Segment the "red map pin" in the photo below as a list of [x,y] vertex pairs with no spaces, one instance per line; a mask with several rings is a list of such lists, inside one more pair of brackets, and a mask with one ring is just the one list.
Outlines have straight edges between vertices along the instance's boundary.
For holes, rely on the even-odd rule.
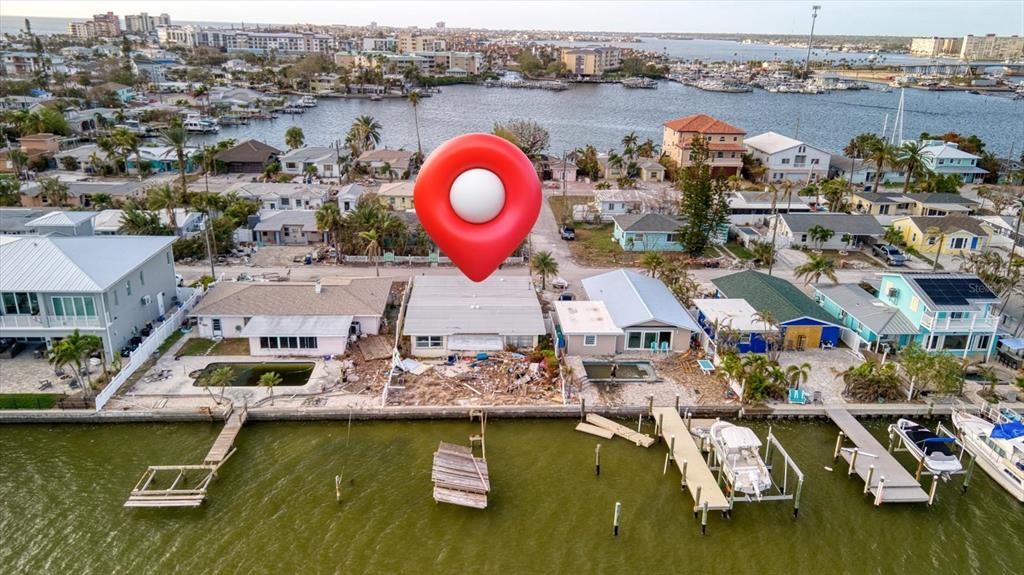
[[439,247],[466,276],[476,282],[484,281],[517,248],[533,227],[541,209],[541,192],[539,179],[530,160],[512,143],[493,135],[480,133],[459,136],[444,143],[432,153],[422,166],[414,188],[414,203],[421,225]]

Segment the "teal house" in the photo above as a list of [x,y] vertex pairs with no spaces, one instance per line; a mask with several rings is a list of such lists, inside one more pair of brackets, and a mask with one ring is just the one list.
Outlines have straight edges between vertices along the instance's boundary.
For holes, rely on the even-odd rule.
[[[815,287],[814,296],[819,305],[842,325],[847,331],[846,341],[853,347],[867,347],[875,351],[887,344],[895,349],[906,345],[920,332],[913,322],[896,307],[883,301],[856,284],[821,284]],[[851,332],[861,339],[848,337]]]
[[[133,151],[125,159],[126,166],[129,173],[136,173],[139,158],[143,163],[148,165],[152,173],[178,172],[177,154],[173,148],[165,146],[140,147],[137,156]],[[194,148],[184,148],[184,166],[185,172],[191,172],[197,169],[195,154],[198,150]]]
[[974,274],[920,272],[916,273],[882,273],[880,288],[873,301],[859,295],[823,286],[816,290],[819,305],[868,342],[883,341],[901,347],[915,341],[924,349],[938,353],[948,353],[967,359],[988,359],[995,350],[1000,319],[997,310],[1001,300]]
[[678,219],[666,215],[654,213],[646,214],[629,214],[617,215],[612,218],[613,224],[613,238],[621,246],[624,251],[644,252],[649,251],[682,251],[682,246],[679,240],[678,230],[682,224]]

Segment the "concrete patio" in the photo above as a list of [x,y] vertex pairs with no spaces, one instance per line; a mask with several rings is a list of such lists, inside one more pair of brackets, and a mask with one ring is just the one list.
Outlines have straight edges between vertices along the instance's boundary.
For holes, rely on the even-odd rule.
[[848,368],[862,364],[864,360],[860,359],[847,348],[838,348],[830,350],[814,349],[800,352],[782,352],[778,361],[783,368],[792,365],[800,365],[806,362],[810,364],[811,368],[807,382],[801,385],[809,401],[816,392],[820,392],[822,402],[827,405],[847,403],[842,395],[844,384],[841,374]]

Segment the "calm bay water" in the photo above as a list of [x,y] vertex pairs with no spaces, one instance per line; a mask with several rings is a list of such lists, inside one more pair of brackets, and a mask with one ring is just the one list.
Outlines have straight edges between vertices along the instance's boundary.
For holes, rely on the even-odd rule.
[[[121,506],[146,465],[197,463],[212,443],[220,424],[0,426],[0,572],[15,573],[661,573],[684,571],[743,574],[840,573],[903,575],[910,573],[1014,573],[1024,561],[1020,530],[1024,509],[979,470],[966,497],[952,483],[940,486],[938,502],[930,509],[922,505],[872,507],[857,481],[846,477],[844,465],[830,460],[837,429],[825,423],[776,422],[774,431],[807,475],[800,518],[794,521],[789,503],[739,504],[730,521],[714,513],[704,538],[690,512],[691,498],[679,490],[677,470],[661,476],[665,446],[643,450],[620,440],[604,441],[572,431],[572,421],[491,421],[488,427],[488,459],[493,485],[489,509],[480,511],[435,504],[431,499],[430,460],[439,439],[463,444],[476,427],[465,421],[354,423],[347,447],[345,423],[250,423],[239,436],[238,450],[212,485],[206,506],[193,510],[128,510]],[[617,539],[610,536],[614,502],[623,504],[622,531]],[[351,479],[340,505],[335,502],[333,479],[338,472]],[[594,443],[602,442],[602,475],[593,476]],[[881,437],[885,426],[877,421],[869,426]],[[766,425],[752,426],[763,438]]]
[[[691,114],[707,113],[746,130],[749,136],[773,130],[837,152],[856,134],[881,131],[887,114],[891,126],[898,104],[899,92],[851,91],[819,95],[773,94],[759,90],[741,95],[709,92],[663,80],[657,90],[630,90],[614,84],[578,85],[564,92],[493,88],[465,85],[444,87],[442,93],[421,100],[419,108],[420,132],[426,151],[453,137],[468,132],[491,131],[494,122],[515,118],[533,119],[548,129],[551,135],[550,151],[556,154],[591,143],[601,150],[620,146],[621,138],[630,131],[661,144],[663,121]],[[953,131],[979,135],[995,153],[1008,154],[1012,146],[1018,155],[1024,143],[1024,100],[950,92],[906,91],[904,138],[915,138],[923,131],[943,133]],[[302,115],[284,116],[268,121],[255,121],[246,126],[224,127],[219,134],[195,138],[200,142],[229,138],[240,140],[254,138],[284,148],[284,132],[291,124],[302,127],[307,145],[330,145],[343,138],[355,117],[369,114],[383,124],[383,144],[393,148],[417,149],[411,105],[400,99],[375,102],[366,100],[320,99],[320,105]]]

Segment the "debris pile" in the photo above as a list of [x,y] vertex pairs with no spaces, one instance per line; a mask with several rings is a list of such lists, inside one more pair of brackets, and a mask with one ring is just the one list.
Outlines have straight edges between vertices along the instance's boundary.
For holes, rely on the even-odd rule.
[[428,364],[408,359],[402,361],[392,381],[389,396],[391,402],[404,405],[516,405],[561,403],[561,385],[559,379],[557,362],[540,352],[534,352],[529,356],[512,352],[494,352],[467,358],[450,358],[446,361]]

